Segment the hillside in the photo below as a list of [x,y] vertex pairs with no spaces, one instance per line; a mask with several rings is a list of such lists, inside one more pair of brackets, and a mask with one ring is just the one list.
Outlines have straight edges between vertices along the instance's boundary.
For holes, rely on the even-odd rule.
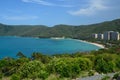
[[25,36],[40,37],[60,37],[62,36],[74,38],[86,38],[93,33],[100,33],[111,30],[118,31],[120,32],[120,19],[115,19],[117,20],[102,22],[102,23],[87,25],[76,26],[66,25],[56,25],[52,27],[48,27],[43,25],[10,25],[0,24],[0,36]]

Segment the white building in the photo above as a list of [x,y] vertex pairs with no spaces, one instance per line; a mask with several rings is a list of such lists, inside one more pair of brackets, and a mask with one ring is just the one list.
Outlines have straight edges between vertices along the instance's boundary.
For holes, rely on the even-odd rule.
[[93,35],[92,33],[92,38],[98,39],[96,38],[98,38],[98,34],[94,33]]
[[99,33],[98,32],[97,39],[103,39],[103,34]]
[[110,35],[111,40],[119,40],[119,32],[111,32]]
[[104,40],[119,40],[119,32],[112,31],[108,31],[103,34],[104,38]]
[[110,32],[112,31],[107,31],[106,33],[105,31],[103,35],[104,37],[103,36],[104,40],[110,40]]

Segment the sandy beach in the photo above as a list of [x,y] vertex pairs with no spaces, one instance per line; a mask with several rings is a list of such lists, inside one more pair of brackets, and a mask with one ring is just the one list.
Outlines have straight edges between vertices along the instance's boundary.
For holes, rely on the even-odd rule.
[[82,40],[74,39],[82,42],[84,42],[90,44],[97,46],[101,48],[105,48],[105,46],[101,44],[90,42]]
[[104,45],[96,43],[88,42],[89,43],[97,46],[103,48],[105,48]]

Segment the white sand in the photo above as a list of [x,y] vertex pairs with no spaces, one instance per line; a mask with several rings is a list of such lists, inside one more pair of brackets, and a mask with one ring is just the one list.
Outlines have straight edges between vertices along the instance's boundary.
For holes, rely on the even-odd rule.
[[96,43],[86,41],[82,40],[74,39],[82,42],[84,42],[90,44],[97,46],[101,48],[105,48],[104,45]]
[[93,43],[89,42],[89,43],[97,46],[101,48],[105,48],[104,45],[96,43]]

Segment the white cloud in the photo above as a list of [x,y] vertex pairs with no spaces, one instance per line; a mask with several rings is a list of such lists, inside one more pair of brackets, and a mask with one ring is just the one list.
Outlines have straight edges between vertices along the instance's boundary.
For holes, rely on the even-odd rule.
[[90,0],[90,1],[87,8],[83,8],[76,11],[70,11],[68,12],[69,14],[78,16],[81,15],[88,15],[86,16],[92,15],[97,13],[97,11],[100,11],[108,9],[108,7],[104,4],[105,0]]
[[38,19],[40,17],[36,16],[3,16],[3,19],[8,20],[29,20]]
[[53,6],[55,4],[52,4],[52,3],[41,0],[21,0],[24,2],[28,2],[35,3],[43,5]]
[[61,5],[49,2],[48,2],[44,0],[22,0],[23,2],[30,3],[34,3],[43,5],[47,6],[51,6],[64,7],[74,7],[71,5]]

